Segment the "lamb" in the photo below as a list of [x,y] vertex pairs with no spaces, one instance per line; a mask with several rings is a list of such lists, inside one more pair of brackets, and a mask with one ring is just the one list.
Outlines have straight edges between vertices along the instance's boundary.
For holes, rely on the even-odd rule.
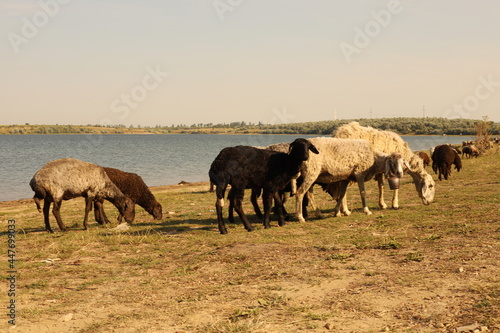
[[43,208],[45,227],[48,232],[53,232],[50,226],[49,217],[50,206],[53,202],[53,207],[52,212],[55,217],[61,231],[68,231],[61,219],[60,212],[62,201],[80,197],[85,197],[85,212],[83,224],[86,231],[87,225],[88,214],[92,207],[92,202],[103,198],[113,203],[119,211],[124,217],[127,222],[133,221],[135,214],[134,205],[130,198],[127,198],[109,178],[103,168],[94,164],[70,158],[65,158],[49,162],[36,172],[30,182],[30,186],[35,193],[34,198],[35,203],[39,212],[41,212],[40,204],[40,200],[44,200],[44,204]]
[[[339,217],[341,206],[349,181],[357,181],[361,197],[364,212],[368,215],[372,214],[367,205],[366,200],[366,194],[364,184],[365,180],[370,179],[378,173],[378,165],[383,159],[384,170],[386,166],[386,154],[375,152],[368,141],[361,139],[343,139],[335,138],[322,137],[318,138],[313,138],[308,140],[322,152],[320,155],[313,155],[301,165],[300,172],[304,182],[297,188],[296,199],[296,213],[299,221],[304,222],[302,206],[304,196],[311,186],[316,182],[325,184],[340,182],[339,199],[335,208],[335,215]],[[396,172],[402,173],[402,168]]]
[[[371,127],[360,126],[358,122],[352,122],[338,128],[335,132],[335,138],[365,139],[372,144],[374,150],[390,154],[394,152],[400,153],[404,159],[408,162],[404,171],[408,173],[412,178],[415,184],[416,190],[424,205],[428,205],[433,201],[435,193],[435,184],[431,175],[426,172],[421,158],[414,154],[407,144],[400,136],[393,132],[378,130]],[[383,180],[381,176],[376,177],[379,184],[379,197],[381,198],[380,207],[384,210],[387,206],[383,200]],[[392,204],[392,208],[399,209],[398,190],[394,190]]]
[[223,200],[227,186],[231,185],[232,196],[228,199],[234,203],[234,208],[243,222],[246,231],[254,230],[243,211],[242,204],[245,188],[263,188],[264,222],[265,229],[270,227],[269,221],[270,209],[273,197],[275,201],[278,213],[278,222],[280,226],[285,225],[281,200],[278,194],[292,179],[297,177],[301,164],[310,157],[309,151],[319,154],[315,146],[305,139],[296,139],[290,146],[289,154],[247,146],[228,147],[223,149],[212,163],[209,172],[210,181],[216,185],[216,207],[218,222],[218,227],[221,234],[227,234],[222,212]]
[[417,155],[422,159],[424,167],[429,166],[431,161],[429,155],[427,153],[423,152],[418,152]]
[[462,167],[461,160],[458,153],[454,149],[447,145],[441,145],[436,147],[432,156],[433,163],[432,164],[432,168],[435,173],[438,173],[438,178],[441,182],[443,174],[445,180],[448,180],[448,178],[451,173],[451,166],[454,164],[458,172],[459,172]]
[[[162,220],[162,206],[155,198],[141,177],[135,173],[126,172],[115,168],[104,167],[104,171],[111,180],[120,190],[124,194],[132,200],[134,204],[137,204],[146,210],[151,215],[158,220]],[[94,212],[96,221],[101,224],[106,223],[110,223],[103,208],[104,199],[102,198],[94,202]],[[118,221],[122,222],[123,215],[119,213]]]

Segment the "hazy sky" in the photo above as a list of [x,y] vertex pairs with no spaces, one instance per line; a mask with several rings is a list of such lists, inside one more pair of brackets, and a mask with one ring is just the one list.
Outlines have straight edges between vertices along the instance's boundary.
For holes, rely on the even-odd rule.
[[281,123],[353,118],[415,116],[481,119],[483,115],[500,122],[500,0],[416,0],[412,1],[310,0],[39,0],[0,0],[0,124],[94,124],[159,125],[231,122],[235,121]]

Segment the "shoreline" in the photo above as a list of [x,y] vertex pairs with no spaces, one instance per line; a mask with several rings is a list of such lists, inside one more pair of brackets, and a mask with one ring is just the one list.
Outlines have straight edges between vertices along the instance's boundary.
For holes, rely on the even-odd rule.
[[[191,188],[206,187],[206,191],[208,192],[210,184],[210,181],[192,182],[187,182],[183,181],[177,184],[165,185],[147,186],[153,193],[158,192],[168,192],[179,189],[186,188]],[[5,207],[10,207],[22,204],[29,202],[33,202],[33,198],[32,197],[28,198],[24,198],[16,199],[12,200],[0,201],[0,208]]]

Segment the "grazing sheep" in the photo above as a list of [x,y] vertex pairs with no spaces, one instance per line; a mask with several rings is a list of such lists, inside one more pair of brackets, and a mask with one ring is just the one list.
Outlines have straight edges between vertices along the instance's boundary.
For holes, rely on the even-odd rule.
[[281,200],[277,192],[283,190],[292,178],[296,178],[301,164],[309,158],[309,150],[316,154],[320,153],[308,140],[298,139],[291,143],[288,154],[247,146],[240,146],[224,148],[218,155],[212,163],[209,172],[210,181],[216,186],[216,206],[219,230],[222,235],[227,233],[222,214],[223,200],[226,188],[230,184],[232,193],[229,200],[233,202],[234,208],[243,222],[247,231],[252,231],[253,228],[242,209],[242,203],[245,188],[262,188],[264,205],[264,228],[269,228],[270,207],[274,196],[278,214],[279,225],[285,225]]
[[[399,153],[386,154],[382,152],[374,152],[375,158],[375,162],[365,175],[364,181],[369,181],[373,176],[385,175],[386,178],[393,176],[400,178],[403,176],[403,172],[404,166],[408,167],[406,162]],[[340,216],[340,212],[344,215],[349,216],[351,213],[348,208],[345,193],[342,192],[342,182],[336,182],[331,184],[319,183],[323,189],[325,191],[330,194],[330,196],[338,202],[342,200],[340,207],[340,211],[338,211],[336,216]],[[379,196],[379,205],[382,206],[383,198]]]
[[[315,182],[324,184],[337,183],[339,195],[335,209],[335,216],[341,216],[341,207],[349,181],[357,181],[361,197],[364,212],[368,215],[372,214],[369,209],[366,202],[366,194],[364,184],[365,180],[369,180],[380,172],[389,172],[389,163],[387,154],[375,152],[370,144],[366,140],[358,139],[344,139],[323,137],[309,139],[311,143],[317,147],[321,154],[312,156],[302,164],[300,171],[303,181],[301,185],[297,188],[296,199],[296,209],[298,220],[302,222],[305,221],[303,214],[303,200],[304,196],[309,189]],[[402,176],[402,164],[399,169],[394,171],[398,176]],[[344,200],[344,214],[348,215],[347,207]],[[403,161],[399,155],[394,155],[389,157],[390,158],[397,156],[396,160]]]
[[63,223],[60,214],[60,209],[62,201],[72,199],[78,197],[84,197],[86,205],[83,224],[86,231],[87,223],[88,213],[92,208],[92,201],[105,199],[113,203],[124,217],[127,222],[133,221],[135,212],[133,202],[123,194],[118,188],[109,178],[103,168],[97,165],[75,159],[66,158],[52,161],[44,165],[40,170],[36,172],[30,182],[30,186],[35,193],[34,198],[37,208],[41,213],[40,200],[44,200],[43,210],[45,226],[47,231],[53,232],[50,226],[49,217],[50,204],[53,203],[53,213],[61,231],[66,231],[67,229]]
[[429,155],[427,153],[423,152],[418,152],[418,154],[417,155],[422,159],[424,167],[429,166],[431,161]]
[[436,147],[432,156],[432,168],[435,173],[438,173],[438,178],[441,182],[441,176],[443,175],[446,181],[451,173],[451,166],[454,164],[458,172],[459,172],[462,167],[461,160],[458,154],[454,149],[447,145],[441,145]]
[[[435,184],[431,175],[426,172],[421,158],[414,154],[407,144],[400,136],[393,132],[378,130],[371,127],[360,126],[358,122],[352,122],[338,128],[335,132],[335,138],[365,139],[372,144],[374,150],[390,154],[394,152],[400,153],[408,163],[407,167],[405,171],[411,176],[415,184],[416,190],[424,205],[428,205],[433,201],[435,193]],[[381,205],[382,210],[388,206],[383,201],[383,180],[381,176],[376,177],[379,184],[379,196],[382,198]],[[394,209],[399,209],[398,196],[398,190],[394,190],[392,205]]]
[[468,158],[470,158],[473,156],[477,158],[477,157],[479,154],[479,150],[476,146],[472,145],[467,145],[462,148],[462,158],[464,155]]
[[[156,201],[154,196],[149,189],[140,176],[134,173],[127,172],[113,168],[103,167],[107,175],[111,180],[120,190],[124,194],[131,199],[134,203],[139,205],[157,220],[162,220],[162,207],[160,203]],[[94,212],[96,221],[101,224],[106,223],[110,223],[103,208],[104,199],[102,198],[94,202]],[[123,215],[119,213],[118,221],[122,222]]]

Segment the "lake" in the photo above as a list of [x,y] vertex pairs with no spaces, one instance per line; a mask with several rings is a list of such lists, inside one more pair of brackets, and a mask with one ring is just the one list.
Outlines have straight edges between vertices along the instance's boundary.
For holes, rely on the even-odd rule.
[[[170,135],[0,135],[0,179],[2,186],[0,193],[0,201],[4,201],[30,198],[34,195],[28,183],[36,171],[49,161],[56,159],[70,157],[139,174],[148,186],[169,185],[184,182],[208,181],[208,171],[213,160],[224,147],[240,145],[263,146],[280,142],[290,142],[299,137],[314,137],[303,135],[247,135],[174,134]],[[403,136],[413,150],[427,150],[431,147],[445,143],[460,143],[465,140],[471,140],[475,137],[463,136]]]

